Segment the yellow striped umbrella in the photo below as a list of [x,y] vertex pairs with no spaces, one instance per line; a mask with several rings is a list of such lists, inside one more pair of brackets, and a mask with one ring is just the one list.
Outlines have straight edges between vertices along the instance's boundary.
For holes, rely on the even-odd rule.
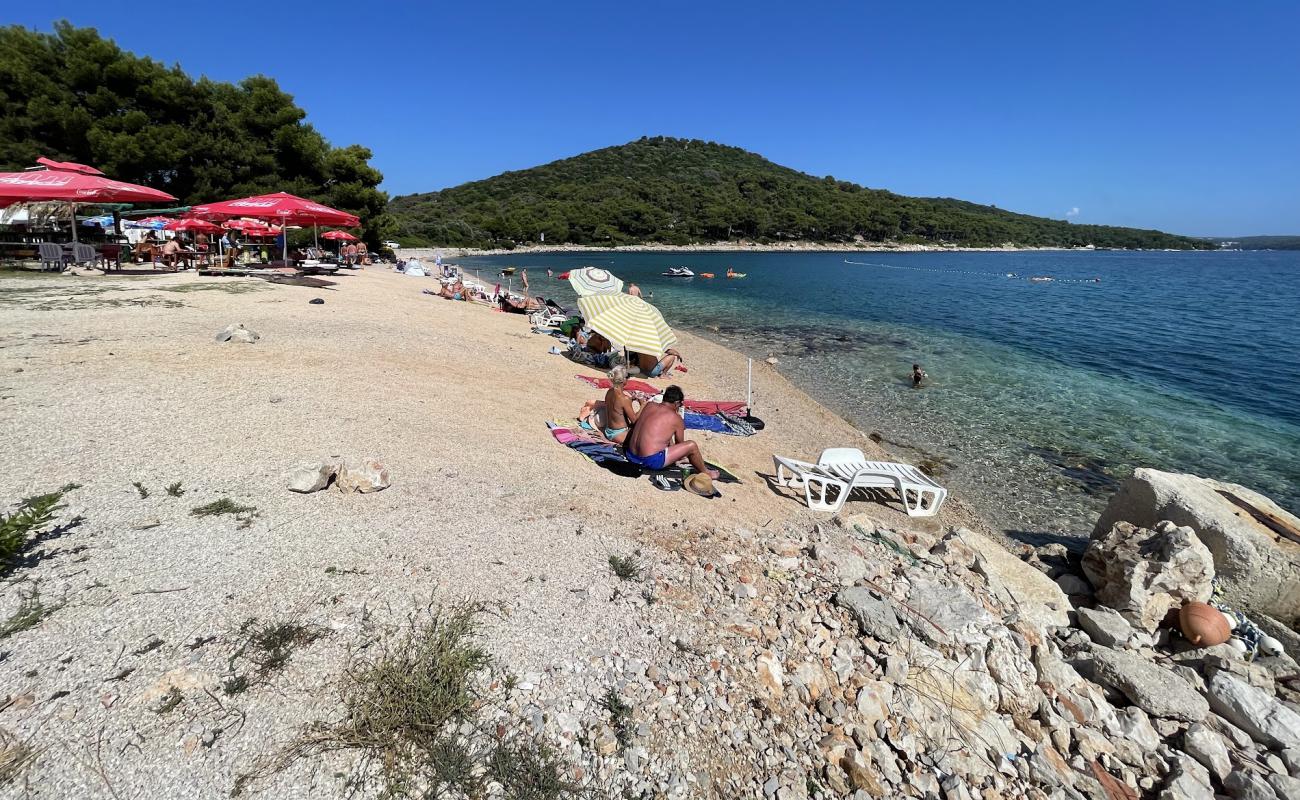
[[582,315],[590,327],[616,344],[633,351],[658,357],[677,342],[677,338],[656,308],[639,297],[618,293],[604,293],[579,297],[577,302]]

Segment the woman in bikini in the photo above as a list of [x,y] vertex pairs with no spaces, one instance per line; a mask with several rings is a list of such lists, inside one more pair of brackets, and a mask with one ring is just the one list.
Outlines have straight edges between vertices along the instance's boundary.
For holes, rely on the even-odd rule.
[[605,396],[605,426],[603,432],[606,438],[621,445],[627,437],[631,426],[637,421],[637,415],[631,399],[624,390],[628,377],[626,368],[620,365],[613,368],[609,374],[611,385]]

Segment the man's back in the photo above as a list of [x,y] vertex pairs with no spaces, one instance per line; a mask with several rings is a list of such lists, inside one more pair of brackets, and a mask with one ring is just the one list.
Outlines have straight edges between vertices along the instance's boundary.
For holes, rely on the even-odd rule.
[[671,443],[681,419],[670,405],[660,403],[648,403],[642,410],[626,447],[634,453],[641,456],[649,456],[664,449]]

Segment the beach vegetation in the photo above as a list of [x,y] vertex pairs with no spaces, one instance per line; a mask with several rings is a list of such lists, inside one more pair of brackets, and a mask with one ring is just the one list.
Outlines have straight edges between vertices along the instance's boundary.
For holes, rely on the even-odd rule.
[[247,506],[236,503],[228,498],[224,497],[210,503],[196,507],[191,510],[191,516],[203,517],[229,515],[234,516],[239,523],[239,527],[246,528],[250,526],[253,520],[258,514],[258,508],[254,506]]
[[[0,516],[0,574],[11,568],[21,553],[37,538],[41,535],[54,520],[56,513],[63,508],[61,501],[68,492],[80,487],[80,484],[70,483],[56,491],[23,499],[15,511]],[[69,523],[69,527],[81,520],[77,519]]]
[[183,487],[182,482],[178,481],[166,486],[166,493],[172,497],[180,497],[185,494],[185,490]]
[[390,205],[403,244],[510,248],[537,243],[612,246],[647,243],[678,245],[746,240],[761,243],[805,242],[851,244],[858,241],[993,246],[1011,243],[1019,246],[1165,248],[1213,248],[1211,241],[1129,228],[1074,224],[1065,220],[1036,217],[955,199],[909,197],[829,177],[818,177],[780,166],[756,154],[718,143],[663,137],[644,137],[632,142],[438,191],[394,198]]
[[477,606],[443,607],[431,605],[410,614],[403,625],[353,655],[339,683],[341,713],[336,719],[309,724],[281,751],[261,760],[254,771],[239,778],[234,793],[238,794],[252,782],[280,771],[298,761],[344,750],[355,757],[355,767],[347,782],[353,791],[387,797],[484,796],[488,783],[499,783],[503,797],[544,800],[579,797],[582,789],[565,778],[561,761],[554,752],[533,737],[502,732],[479,718],[479,711],[489,697],[494,661],[481,646]]
[[[359,145],[333,147],[306,119],[305,113],[273,78],[256,74],[235,83],[191,77],[181,67],[134,55],[91,28],[78,28],[65,20],[46,33],[11,24],[0,29],[0,171],[30,168],[39,155],[94,165],[113,178],[166,190],[186,205],[284,190],[359,215],[364,239],[374,248],[394,232],[386,210],[387,195],[378,188],[384,176],[370,164],[371,150]],[[312,238],[309,230],[295,233],[304,243]]]
[[632,734],[632,706],[625,702],[616,690],[610,687],[598,701],[598,705],[610,715],[610,724],[620,745],[626,747],[630,743]]
[[0,728],[0,787],[8,786],[16,782],[36,757],[37,751],[30,744],[8,730]]
[[639,580],[642,575],[642,566],[636,558],[619,554],[611,554],[607,559],[612,572],[619,578],[623,580]]
[[264,679],[281,670],[299,647],[309,645],[323,637],[327,631],[323,627],[305,624],[292,620],[265,623],[255,618],[250,618],[240,627],[241,643],[229,660],[232,670],[241,659],[255,665],[258,678]]
[[17,633],[34,628],[54,613],[63,607],[64,603],[46,604],[42,599],[37,585],[33,584],[30,590],[21,594],[18,608],[0,625],[0,640],[4,640]]
[[145,499],[149,497],[150,491],[140,482],[138,481],[131,484],[135,488],[141,499]]

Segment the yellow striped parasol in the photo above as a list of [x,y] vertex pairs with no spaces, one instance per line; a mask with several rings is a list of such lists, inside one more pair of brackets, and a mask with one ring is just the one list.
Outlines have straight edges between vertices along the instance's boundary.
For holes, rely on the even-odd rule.
[[658,357],[676,342],[677,338],[664,320],[657,308],[638,297],[619,293],[604,293],[579,297],[577,301],[581,312],[588,325],[614,343],[633,351]]

